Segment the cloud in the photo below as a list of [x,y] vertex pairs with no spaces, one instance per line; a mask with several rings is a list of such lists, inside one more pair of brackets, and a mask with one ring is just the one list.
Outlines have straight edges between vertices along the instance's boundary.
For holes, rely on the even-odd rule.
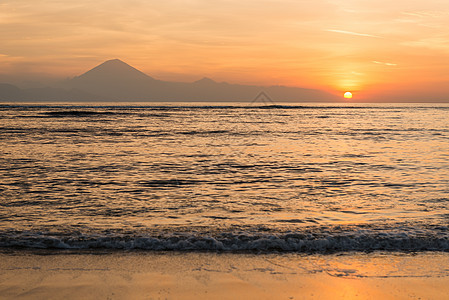
[[428,17],[432,18],[436,18],[448,13],[443,12],[427,11],[418,11],[416,12],[402,12],[403,16],[404,15],[421,18],[428,18]]
[[380,36],[372,35],[371,34],[359,33],[350,31],[338,30],[330,29],[326,29],[325,31],[338,33],[351,35],[358,36],[368,37],[377,38],[381,38]]
[[372,63],[383,65],[388,66],[396,66],[398,65],[394,63],[384,62],[376,61],[372,61]]
[[449,47],[449,36],[446,34],[442,36],[429,37],[413,41],[405,42],[401,43],[406,46],[425,48],[435,50],[442,51],[446,53],[448,53]]

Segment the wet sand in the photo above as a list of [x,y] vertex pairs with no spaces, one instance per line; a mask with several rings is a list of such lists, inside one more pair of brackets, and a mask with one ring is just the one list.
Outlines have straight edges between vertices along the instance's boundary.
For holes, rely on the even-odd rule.
[[426,253],[414,254],[392,253],[309,255],[293,254],[241,254],[152,252],[148,253],[70,253],[48,254],[48,252],[22,252],[0,253],[0,299],[447,299],[449,292],[449,253]]

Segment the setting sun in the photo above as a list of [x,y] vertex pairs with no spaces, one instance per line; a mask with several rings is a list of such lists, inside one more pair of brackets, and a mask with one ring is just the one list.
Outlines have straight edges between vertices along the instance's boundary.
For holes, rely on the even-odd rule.
[[349,99],[353,98],[352,97],[352,93],[350,92],[345,92],[344,94],[344,98]]

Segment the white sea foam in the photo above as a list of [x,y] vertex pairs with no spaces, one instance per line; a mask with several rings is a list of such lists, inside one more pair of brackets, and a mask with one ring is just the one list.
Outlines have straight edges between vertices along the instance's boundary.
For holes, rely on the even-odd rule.
[[0,247],[15,248],[60,249],[101,249],[134,250],[171,251],[215,251],[238,252],[287,252],[314,253],[385,250],[390,251],[449,251],[449,231],[444,228],[440,230],[397,230],[385,231],[371,230],[343,231],[336,233],[324,233],[320,232],[275,234],[247,233],[230,233],[214,235],[206,235],[182,233],[167,234],[163,236],[127,235],[101,235],[97,234],[72,236],[40,233],[36,234],[27,233],[3,234],[0,240]]

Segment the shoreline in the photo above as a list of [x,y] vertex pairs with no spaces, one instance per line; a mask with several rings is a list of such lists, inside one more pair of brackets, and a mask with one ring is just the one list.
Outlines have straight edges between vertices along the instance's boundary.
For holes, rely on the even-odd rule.
[[429,252],[413,253],[391,252],[318,254],[250,254],[195,252],[84,252],[58,253],[54,254],[50,251],[8,251],[0,253],[0,299],[210,299],[353,299],[445,299],[449,293],[449,252]]

